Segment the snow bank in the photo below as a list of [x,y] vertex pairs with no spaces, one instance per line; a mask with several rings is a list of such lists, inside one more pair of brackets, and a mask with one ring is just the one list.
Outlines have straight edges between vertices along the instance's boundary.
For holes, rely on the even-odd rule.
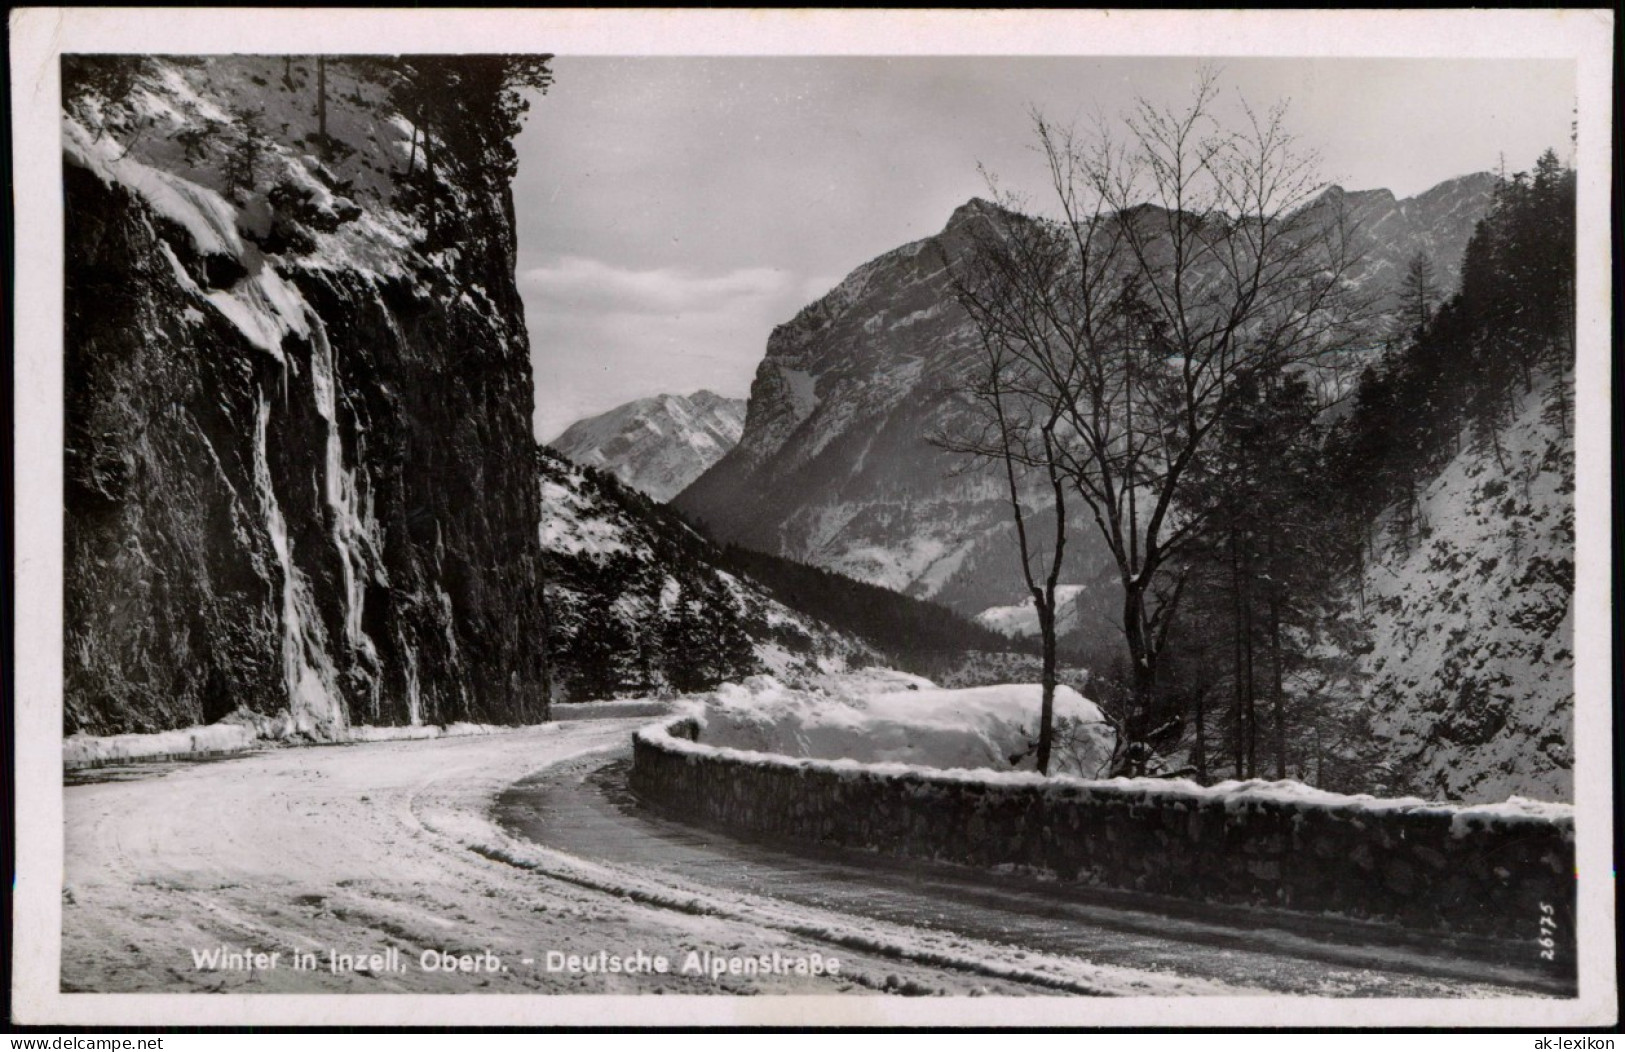
[[[702,740],[710,746],[760,753],[931,769],[1032,770],[1042,690],[1037,684],[1012,684],[947,691],[922,678],[888,670],[869,670],[814,678],[807,688],[791,688],[768,676],[753,677],[741,685],[725,685],[690,713],[703,723]],[[1069,687],[1056,687],[1055,716],[1064,729],[1053,755],[1053,772],[1095,776],[1107,766],[1115,737],[1098,708]]]
[[72,735],[64,740],[63,757],[65,769],[94,767],[136,760],[152,760],[176,757],[194,757],[243,751],[253,747],[260,738],[256,728],[239,724],[220,723],[148,734],[128,734],[109,736]]
[[1469,443],[1420,494],[1418,535],[1409,547],[1389,541],[1368,564],[1363,587],[1372,617],[1371,649],[1360,657],[1373,724],[1386,756],[1404,788],[1461,801],[1492,802],[1516,795],[1562,800],[1574,798],[1574,453],[1571,441],[1548,421],[1544,413],[1552,383],[1572,383],[1572,375],[1541,378],[1499,435],[1499,450]]
[[[67,737],[62,745],[65,770],[134,762],[198,758],[244,752],[265,746],[296,741],[293,725],[286,713],[276,718],[243,712],[233,714],[219,723],[154,733],[101,736],[78,734]],[[337,744],[427,739],[503,733],[527,728],[510,726],[467,723],[445,725],[389,726],[352,726],[337,740]],[[653,713],[627,711],[624,716],[639,716]]]

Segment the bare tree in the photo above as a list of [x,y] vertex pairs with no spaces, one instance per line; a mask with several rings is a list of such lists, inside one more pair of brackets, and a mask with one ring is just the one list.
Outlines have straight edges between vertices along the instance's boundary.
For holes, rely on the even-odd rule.
[[[963,395],[968,412],[966,428],[931,437],[940,448],[995,463],[1002,472],[1017,539],[1023,581],[1036,611],[1042,650],[1041,705],[1035,762],[1039,773],[1048,773],[1055,739],[1054,697],[1058,676],[1057,588],[1065,556],[1067,509],[1065,478],[1059,456],[1059,408],[1044,396],[1043,379],[1016,353],[998,318],[977,313],[989,299],[986,282],[999,283],[995,262],[1002,257],[983,248],[973,250],[970,260],[955,279],[957,297],[977,321],[982,355],[974,381]],[[1033,477],[1050,502],[1047,525],[1032,523],[1024,501]],[[977,237],[997,240],[998,234],[985,229]]]
[[1055,465],[1087,510],[1116,564],[1122,592],[1122,625],[1132,672],[1125,732],[1138,740],[1169,726],[1168,714],[1157,710],[1157,669],[1184,586],[1180,550],[1205,527],[1208,510],[1183,499],[1193,467],[1249,375],[1327,368],[1360,332],[1361,310],[1348,280],[1356,261],[1350,226],[1334,198],[1320,196],[1314,157],[1297,149],[1279,107],[1262,116],[1244,105],[1240,129],[1225,129],[1214,117],[1218,93],[1214,75],[1204,73],[1187,107],[1164,109],[1142,100],[1126,120],[1122,142],[1103,131],[1083,138],[1034,115],[1037,144],[1049,171],[1051,218],[1007,223],[978,245],[977,281],[960,281],[960,298],[985,342],[997,343],[1003,363],[1015,367],[1053,442]]

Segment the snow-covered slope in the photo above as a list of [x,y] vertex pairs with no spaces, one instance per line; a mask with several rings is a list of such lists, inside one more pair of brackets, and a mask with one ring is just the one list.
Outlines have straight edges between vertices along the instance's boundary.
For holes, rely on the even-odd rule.
[[718,550],[674,513],[605,472],[575,464],[545,447],[538,454],[542,516],[540,531],[549,586],[550,642],[556,689],[567,700],[706,690],[722,682],[768,671],[791,679],[878,662],[879,655],[862,642],[781,604],[755,583],[718,567]]
[[[1008,222],[1011,216],[986,201],[974,200],[956,210],[942,233],[898,248],[858,268],[824,297],[775,330],[753,384],[743,437],[738,446],[673,501],[675,506],[704,521],[719,537],[847,574],[863,581],[942,602],[966,616],[1023,598],[1013,567],[1013,536],[1002,478],[932,446],[930,436],[950,431],[965,410],[957,398],[976,359],[976,337],[953,297],[946,260],[961,256],[978,224]],[[1073,545],[1072,581],[1091,581],[1104,565],[1085,541]]]
[[1321,194],[1320,203],[1339,203],[1359,234],[1362,257],[1355,277],[1362,288],[1385,293],[1397,288],[1411,258],[1419,252],[1428,258],[1439,297],[1447,297],[1458,288],[1462,256],[1478,220],[1487,214],[1492,205],[1496,178],[1491,172],[1479,172],[1447,180],[1412,198],[1399,199],[1389,190],[1348,191],[1333,185]]
[[746,400],[723,397],[705,389],[688,396],[666,394],[630,402],[597,416],[575,422],[548,444],[578,463],[611,471],[622,481],[661,502],[671,499],[737,444],[743,429]]
[[[1501,455],[1486,445],[1466,448],[1428,487],[1422,498],[1422,534],[1409,548],[1393,545],[1368,569],[1364,586],[1374,648],[1362,661],[1393,785],[1425,795],[1459,801],[1493,801],[1513,794],[1560,801],[1573,799],[1573,703],[1574,463],[1571,439],[1542,420],[1543,386],[1538,385],[1500,437]],[[1572,374],[1543,383],[1572,383]]]
[[412,110],[439,123],[426,133],[401,115],[398,92],[424,71],[373,58],[206,57],[70,56],[63,61],[66,321],[65,731],[104,735],[210,724],[236,712],[280,722],[291,734],[341,739],[354,724],[527,723],[546,718],[536,494],[528,426],[534,393],[522,313],[514,281],[509,126],[501,58],[447,59],[437,69],[488,91],[439,97]]

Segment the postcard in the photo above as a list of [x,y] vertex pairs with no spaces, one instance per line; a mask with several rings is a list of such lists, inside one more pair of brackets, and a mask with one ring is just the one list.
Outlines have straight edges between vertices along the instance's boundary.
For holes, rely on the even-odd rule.
[[1609,538],[1611,15],[1600,11],[1132,12],[32,10],[12,13],[16,241],[17,903],[11,935],[15,1023],[90,1025],[1209,1027],[1594,1026],[1616,1022]]

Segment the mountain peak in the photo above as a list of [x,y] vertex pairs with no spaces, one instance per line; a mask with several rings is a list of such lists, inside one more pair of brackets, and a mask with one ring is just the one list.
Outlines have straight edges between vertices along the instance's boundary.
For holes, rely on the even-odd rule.
[[548,444],[578,463],[609,470],[627,484],[662,502],[671,498],[737,443],[744,424],[745,402],[702,389],[689,396],[666,393],[626,403],[604,413],[575,422]]
[[947,225],[947,229],[954,229],[963,226],[980,218],[993,218],[1003,214],[1006,210],[995,203],[980,197],[972,197],[970,200],[956,208],[952,214]]

